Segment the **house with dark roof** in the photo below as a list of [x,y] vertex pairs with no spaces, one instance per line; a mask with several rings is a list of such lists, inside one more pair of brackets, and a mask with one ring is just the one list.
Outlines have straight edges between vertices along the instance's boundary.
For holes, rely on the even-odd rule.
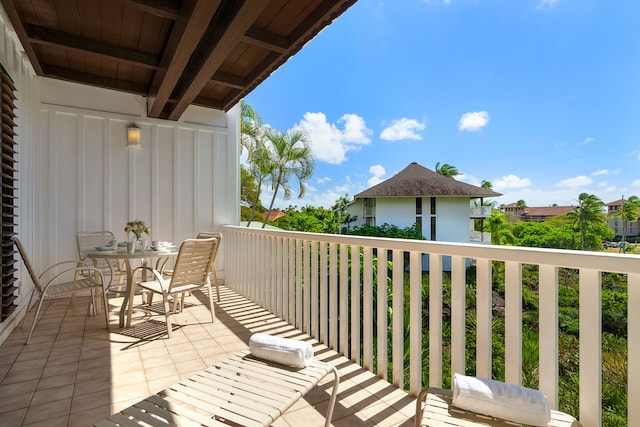
[[[453,178],[444,176],[417,163],[413,162],[394,176],[354,196],[354,201],[348,206],[348,213],[353,217],[358,217],[352,226],[392,224],[401,228],[409,227],[416,223],[420,226],[424,237],[428,240],[469,243],[470,241],[491,243],[490,234],[474,230],[474,219],[484,219],[491,215],[491,206],[482,206],[484,198],[501,196],[501,194],[491,190],[458,181]],[[471,206],[474,200],[479,201],[478,206]]]

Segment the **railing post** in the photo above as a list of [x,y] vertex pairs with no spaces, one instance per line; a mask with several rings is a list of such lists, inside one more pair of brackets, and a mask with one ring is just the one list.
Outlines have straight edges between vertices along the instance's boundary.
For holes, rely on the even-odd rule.
[[634,274],[628,274],[628,310],[628,339],[627,343],[628,349],[628,414],[627,418],[629,427],[640,427],[640,308],[640,274],[636,273]]
[[522,264],[509,261],[505,263],[505,369],[505,381],[512,384],[518,385],[522,385]]
[[492,373],[492,289],[491,278],[492,280],[491,261],[487,259],[476,259],[476,318],[477,322],[476,341],[476,375],[485,378],[492,378]]

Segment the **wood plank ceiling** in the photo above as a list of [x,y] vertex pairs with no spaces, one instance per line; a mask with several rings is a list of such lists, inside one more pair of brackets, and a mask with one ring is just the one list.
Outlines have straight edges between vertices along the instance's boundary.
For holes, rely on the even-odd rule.
[[143,95],[148,99],[148,116],[177,121],[188,106],[194,104],[227,111],[301,48],[319,32],[350,7],[357,0],[54,0],[0,0],[37,74],[43,76]]

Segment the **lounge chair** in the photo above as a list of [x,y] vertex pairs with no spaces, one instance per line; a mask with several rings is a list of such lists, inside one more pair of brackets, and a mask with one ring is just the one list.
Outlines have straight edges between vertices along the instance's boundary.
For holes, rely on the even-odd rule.
[[[416,404],[415,427],[429,426],[448,427],[457,427],[461,426],[470,427],[479,426],[508,427],[523,426],[519,424],[464,410],[456,407],[452,405],[452,391],[435,388],[428,388],[421,391],[418,397]],[[551,410],[551,420],[548,427],[580,427],[581,425],[576,419],[569,415],[558,411]],[[422,402],[426,397],[426,401],[423,409]]]
[[334,384],[326,415],[325,427],[330,425],[337,394],[339,379],[338,371],[333,365],[315,360],[307,368],[292,368],[253,357],[248,349],[219,363],[94,424],[99,427],[148,425],[159,426],[203,425],[208,426],[269,426],[288,409],[330,373],[334,372]]

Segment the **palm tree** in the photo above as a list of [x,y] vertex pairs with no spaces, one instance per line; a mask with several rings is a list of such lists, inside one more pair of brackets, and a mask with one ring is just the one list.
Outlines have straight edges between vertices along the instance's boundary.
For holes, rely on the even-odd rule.
[[481,188],[492,190],[493,188],[493,186],[491,182],[486,180],[482,180],[481,184]]
[[516,239],[511,230],[510,224],[505,214],[494,212],[491,215],[486,221],[487,230],[491,233],[491,243],[494,245],[499,245],[506,244],[511,245],[516,243]]
[[260,139],[260,135],[262,132],[262,126],[263,126],[261,118],[252,105],[244,99],[241,99],[241,121],[240,126],[241,138],[240,142],[241,144],[241,148],[247,149],[249,157],[251,159],[256,143],[256,141]]
[[440,162],[437,162],[435,168],[437,173],[441,174],[441,175],[449,177],[453,177],[461,174],[455,166],[446,163],[441,166],[440,167]]
[[281,187],[284,191],[284,199],[288,200],[291,195],[291,189],[288,183],[292,176],[296,177],[300,189],[298,197],[302,199],[306,190],[306,180],[311,177],[314,169],[314,160],[307,134],[301,130],[291,130],[285,134],[274,129],[268,129],[264,130],[264,142],[268,160],[264,160],[271,170],[268,177],[273,189],[273,196],[262,226],[264,228],[271,212],[278,192]]
[[622,241],[626,243],[626,239],[627,225],[628,223],[637,221],[639,217],[640,204],[640,200],[638,197],[634,196],[629,197],[629,199],[625,201],[623,195],[623,202],[619,209],[613,212],[612,216],[615,218],[618,218],[622,220],[623,227],[622,228]]
[[262,186],[274,169],[274,165],[270,156],[270,152],[265,144],[265,140],[261,137],[253,140],[254,143],[248,166],[249,172],[256,182],[257,191],[255,193],[255,198],[251,204],[252,209],[246,226],[249,227],[253,219],[257,207],[261,206],[260,201],[261,190]]
[[573,211],[568,213],[566,216],[572,220],[574,227],[578,227],[580,231],[581,241],[581,250],[584,250],[586,233],[589,226],[604,221],[605,215],[603,211],[604,203],[596,196],[592,194],[582,193],[579,196],[579,205],[575,207]]

